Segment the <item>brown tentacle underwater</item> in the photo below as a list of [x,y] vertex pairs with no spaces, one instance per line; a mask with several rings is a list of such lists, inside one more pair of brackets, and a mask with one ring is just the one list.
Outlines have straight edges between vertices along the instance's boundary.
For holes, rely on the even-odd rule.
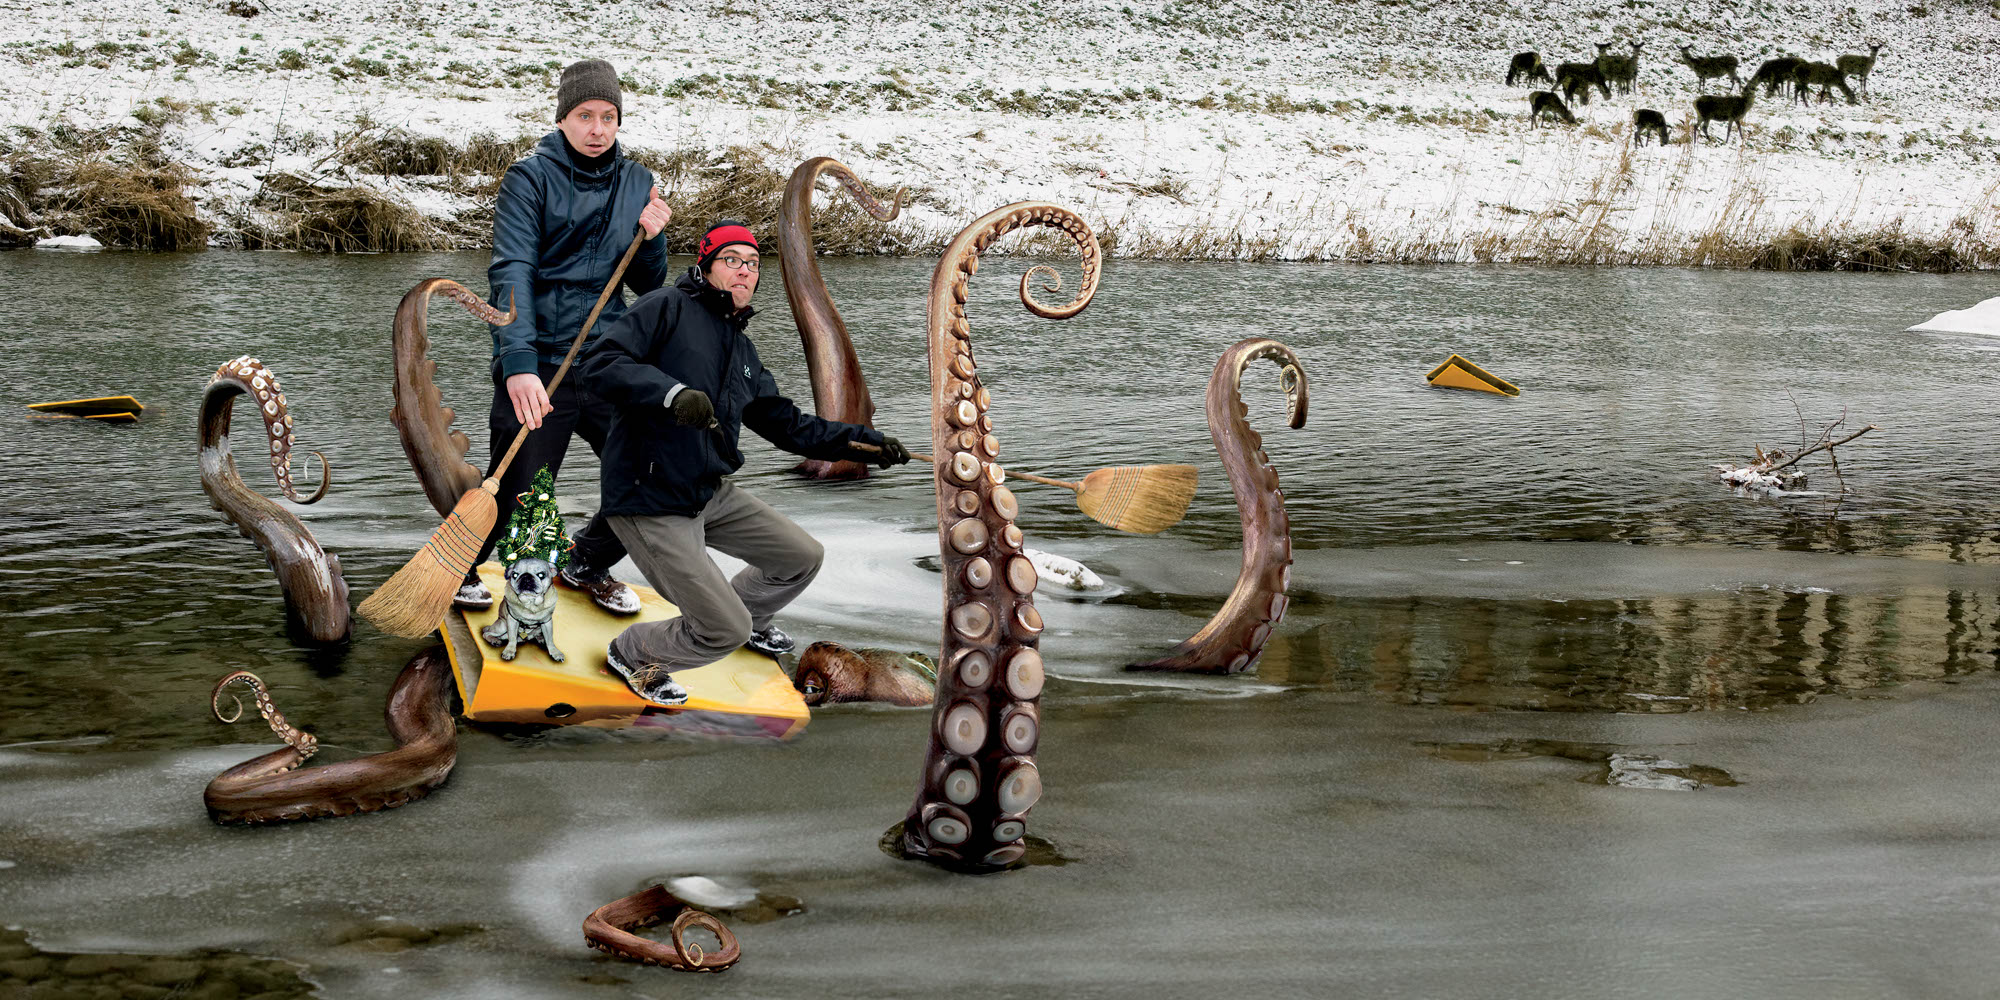
[[[784,264],[784,283],[791,310],[802,340],[817,414],[823,418],[871,426],[874,409],[851,339],[817,265],[812,239],[812,197],[821,172],[833,175],[870,217],[886,223],[898,218],[907,189],[899,189],[886,208],[866,190],[851,169],[831,157],[814,157],[800,164],[791,175],[782,199],[778,223],[779,250]],[[856,462],[807,459],[794,470],[814,479],[866,479],[869,466]]]
[[428,358],[427,313],[430,296],[443,293],[474,316],[492,325],[509,325],[516,316],[510,299],[510,308],[502,313],[454,280],[435,278],[422,281],[403,297],[395,316],[392,335],[394,363],[393,405],[391,415],[406,454],[429,500],[441,516],[449,516],[463,495],[482,484],[483,472],[465,461],[471,445],[466,434],[452,427],[456,411],[442,405],[440,391],[434,381],[436,363]]
[[1280,366],[1290,428],[1305,426],[1309,393],[1302,365],[1290,347],[1270,338],[1247,338],[1230,347],[1216,364],[1207,389],[1206,409],[1211,435],[1231,482],[1242,524],[1243,556],[1237,583],[1221,609],[1201,630],[1159,659],[1136,665],[1132,668],[1203,672],[1241,672],[1251,669],[1286,609],[1291,560],[1289,524],[1277,473],[1261,446],[1262,438],[1247,422],[1248,408],[1240,396],[1242,374],[1251,362],[1267,358]]
[[280,584],[293,626],[312,642],[331,643],[342,641],[350,634],[351,620],[347,589],[337,557],[326,553],[303,523],[290,512],[247,486],[237,471],[228,437],[235,398],[242,394],[256,401],[264,429],[258,451],[267,455],[283,494],[297,503],[310,504],[324,497],[330,485],[330,473],[322,453],[314,452],[322,467],[320,486],[311,496],[300,496],[292,482],[291,455],[295,441],[293,419],[277,377],[257,359],[246,355],[220,365],[205,389],[198,418],[201,483],[214,508],[263,551]]
[[[692,907],[661,885],[654,885],[593,910],[582,925],[587,945],[593,949],[648,965],[660,965],[682,971],[721,972],[736,963],[741,957],[741,946],[731,931],[716,916]],[[720,943],[719,951],[711,954],[685,938],[686,930],[698,926],[714,934]],[[671,920],[668,942],[656,942],[631,933],[631,929],[656,925]]]
[[1063,306],[1047,306],[1032,297],[1028,279],[1046,268],[1031,269],[1021,280],[1020,299],[1031,312],[1047,318],[1070,318],[1089,304],[1097,288],[1101,255],[1094,233],[1074,212],[1049,203],[1023,202],[992,211],[966,227],[949,243],[933,275],[927,302],[928,353],[932,387],[932,438],[946,615],[930,737],[914,805],[903,823],[903,853],[969,872],[996,871],[1018,863],[1025,853],[1026,815],[1043,790],[1034,756],[1040,737],[1039,699],[1044,683],[1044,665],[1038,647],[1043,621],[1033,602],[1038,573],[1024,553],[1016,499],[1004,485],[987,389],[980,382],[972,354],[966,310],[969,283],[983,251],[1007,232],[1027,226],[1052,226],[1069,234],[1081,250],[1082,283],[1075,298]]
[[274,707],[260,678],[243,670],[223,676],[211,693],[211,706],[218,720],[232,723],[238,716],[224,716],[219,700],[228,684],[243,683],[253,688],[260,712],[288,746],[227,769],[209,783],[203,797],[211,818],[222,824],[294,821],[394,808],[422,797],[448,777],[456,760],[456,725],[451,711],[452,675],[442,645],[421,652],[409,662],[394,681],[385,708],[389,733],[398,745],[393,750],[309,769],[299,767],[317,748],[317,739],[292,727]]

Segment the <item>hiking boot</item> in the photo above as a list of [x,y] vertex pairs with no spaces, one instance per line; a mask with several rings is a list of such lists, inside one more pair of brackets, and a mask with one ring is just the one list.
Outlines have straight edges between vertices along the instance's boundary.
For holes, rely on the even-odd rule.
[[588,594],[599,607],[617,615],[635,615],[641,610],[641,603],[635,591],[627,585],[611,577],[608,572],[587,575],[573,563],[568,563],[559,571],[559,579],[563,584]]
[[453,601],[454,607],[469,610],[483,610],[491,608],[494,602],[492,594],[482,581],[473,581],[462,585],[455,594]]
[[761,630],[753,631],[745,644],[747,647],[775,658],[780,654],[793,650],[795,646],[794,640],[776,626],[773,625]]
[[684,704],[690,694],[665,671],[657,668],[647,668],[635,671],[613,651],[607,650],[606,666],[623,678],[631,689],[642,698],[653,703],[670,706]]

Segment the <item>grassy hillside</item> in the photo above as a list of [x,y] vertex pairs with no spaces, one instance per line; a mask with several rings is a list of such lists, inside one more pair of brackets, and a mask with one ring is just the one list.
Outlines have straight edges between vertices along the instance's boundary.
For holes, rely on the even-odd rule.
[[[721,212],[768,221],[785,173],[806,155],[837,155],[879,187],[910,186],[917,203],[892,227],[869,224],[835,195],[819,230],[830,253],[928,252],[985,208],[1031,196],[1076,205],[1125,256],[1828,266],[1990,267],[1999,233],[2000,3],[1671,3],[1487,5],[1405,2],[1014,2],[903,4],[886,24],[880,4],[638,0],[579,6],[488,0],[450,4],[407,0],[94,0],[9,0],[27,13],[0,26],[0,82],[3,242],[78,231],[120,245],[397,249],[484,245],[497,173],[549,128],[558,69],[585,55],[612,59],[626,80],[626,150],[651,164],[674,195],[683,243]],[[1755,104],[1740,142],[1692,142],[1696,83],[1676,49],[1736,55],[1746,78],[1760,60],[1782,53],[1827,60],[1884,44],[1865,102],[1800,104],[1776,96]],[[1576,107],[1575,127],[1530,128],[1525,89],[1501,85],[1510,53],[1535,48],[1552,65],[1642,41],[1635,93]],[[1634,148],[1630,116],[1641,106],[1663,112],[1674,144]]]

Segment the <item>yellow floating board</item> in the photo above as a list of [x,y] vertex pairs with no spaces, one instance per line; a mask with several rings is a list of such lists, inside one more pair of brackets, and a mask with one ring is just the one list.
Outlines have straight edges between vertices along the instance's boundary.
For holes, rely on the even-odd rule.
[[134,422],[144,407],[133,396],[120,395],[28,404],[29,409],[48,414],[58,414],[83,417],[125,417]]
[[31,419],[63,420],[70,419],[94,420],[109,423],[137,423],[139,418],[137,413],[127,412],[80,414],[53,412],[39,412],[30,414]]
[[1511,396],[1519,396],[1519,388],[1455,353],[1427,374],[1426,381],[1433,386],[1469,389]]
[[553,662],[538,643],[522,642],[513,662],[501,660],[500,649],[479,638],[479,630],[496,620],[505,586],[497,562],[480,566],[480,577],[497,598],[494,607],[480,611],[453,610],[446,618],[447,648],[467,717],[477,722],[553,725],[579,724],[604,728],[651,727],[726,737],[785,740],[797,735],[810,720],[809,709],[775,659],[744,647],[707,666],[675,672],[674,677],[691,695],[684,705],[669,707],[645,702],[604,665],[609,642],[632,623],[673,619],[679,610],[648,587],[634,586],[643,606],[636,616],[616,616],[596,606],[585,593],[561,586],[554,622],[557,647],[566,655],[563,663]]

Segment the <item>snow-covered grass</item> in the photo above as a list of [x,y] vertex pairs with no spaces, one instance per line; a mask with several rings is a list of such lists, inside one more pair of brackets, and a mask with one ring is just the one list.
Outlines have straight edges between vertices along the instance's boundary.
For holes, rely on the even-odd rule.
[[[737,188],[774,199],[774,181],[807,155],[836,155],[883,191],[906,184],[919,195],[900,223],[877,231],[858,226],[832,246],[848,252],[932,250],[975,214],[1016,199],[1050,200],[1077,208],[1126,256],[1763,265],[1990,266],[2000,259],[2000,2],[1832,0],[1493,4],[1368,0],[1220,4],[1169,0],[974,0],[886,5],[858,0],[628,0],[577,5],[500,0],[0,0],[0,62],[0,157],[97,156],[186,165],[199,213],[224,244],[277,230],[273,180],[296,192],[363,187],[433,245],[479,245],[497,169],[550,125],[558,68],[586,55],[612,59],[626,80],[624,141],[665,170],[674,197],[716,208]],[[1743,142],[1692,142],[1695,81],[1676,49],[1737,55],[1746,79],[1761,59],[1784,52],[1826,61],[1886,42],[1863,103],[1802,105],[1771,97],[1754,104]],[[1524,90],[1501,85],[1510,53],[1533,47],[1552,65],[1643,40],[1637,92],[1577,108],[1576,128],[1529,128]],[[1633,147],[1630,114],[1641,105],[1664,111],[1677,144]],[[0,191],[0,212],[15,212],[34,192]],[[775,205],[731,208],[767,219]]]

